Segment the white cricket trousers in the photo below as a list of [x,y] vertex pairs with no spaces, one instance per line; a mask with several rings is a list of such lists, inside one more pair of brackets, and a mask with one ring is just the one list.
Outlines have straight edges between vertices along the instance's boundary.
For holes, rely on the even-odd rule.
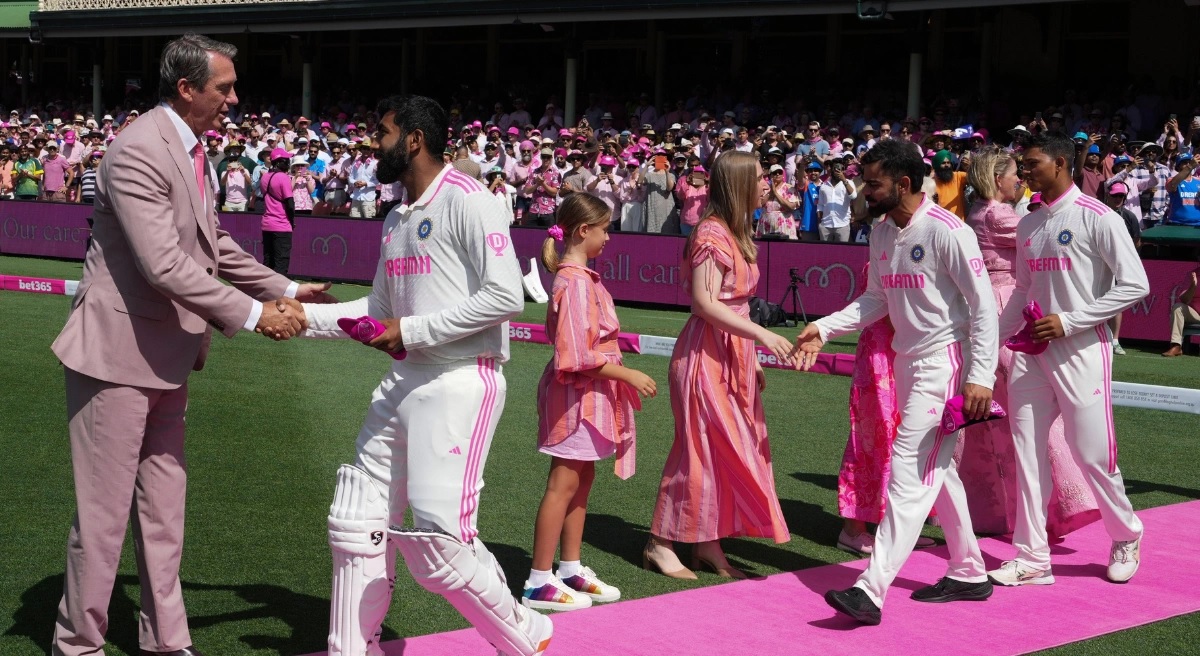
[[953,463],[957,433],[944,434],[939,426],[946,401],[960,393],[967,366],[963,343],[957,342],[936,353],[918,358],[897,357],[894,366],[898,407],[901,412],[901,420],[892,449],[891,474],[887,489],[887,507],[877,531],[869,565],[854,585],[864,590],[876,605],[882,608],[887,591],[914,548],[931,509],[935,507],[946,539],[950,557],[946,576],[961,581],[976,583],[986,580],[986,571],[976,538],[973,532],[964,489]]
[[1051,424],[1062,415],[1066,442],[1097,502],[1105,528],[1114,541],[1126,541],[1140,538],[1143,528],[1126,495],[1122,476],[1117,466],[1117,446],[1111,406],[1112,345],[1110,331],[1105,323],[1069,336],[1051,341],[1047,350],[1038,355],[1015,352],[1009,382],[1009,416],[1017,458],[1017,482],[1021,497],[1017,507],[1013,539],[1019,561],[1038,568],[1050,567],[1050,551],[1046,528],[1048,504],[1053,484],[1048,453],[1048,440]]
[[440,529],[468,544],[477,536],[476,524],[479,498],[483,485],[483,472],[493,435],[504,406],[507,386],[500,366],[493,359],[482,358],[449,365],[420,365],[398,360],[373,393],[369,409],[358,438],[356,465],[366,471],[384,489],[389,489],[390,525],[402,527],[405,510],[411,506],[415,527]]

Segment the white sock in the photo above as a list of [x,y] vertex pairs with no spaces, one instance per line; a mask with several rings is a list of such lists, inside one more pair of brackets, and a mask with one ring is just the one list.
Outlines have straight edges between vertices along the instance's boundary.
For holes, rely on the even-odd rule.
[[528,583],[530,587],[535,588],[539,587],[549,582],[553,577],[553,576],[550,570],[539,570],[531,569],[528,579]]
[[560,561],[557,574],[560,579],[568,578],[577,574],[582,571],[581,561],[575,560],[577,561]]

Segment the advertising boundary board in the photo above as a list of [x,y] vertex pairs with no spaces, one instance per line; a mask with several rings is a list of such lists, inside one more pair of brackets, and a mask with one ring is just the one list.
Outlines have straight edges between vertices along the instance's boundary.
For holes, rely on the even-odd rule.
[[[822,316],[837,311],[853,298],[861,285],[869,248],[862,245],[760,241],[757,260],[761,275],[756,296],[784,306],[784,312]],[[681,263],[686,240],[681,236],[614,233],[603,253],[592,264],[615,300],[683,307],[690,305],[683,283]],[[306,279],[371,282],[377,266],[382,221],[300,216],[295,221],[290,276]],[[64,203],[0,200],[0,253],[83,260],[90,232],[87,222],[93,206]],[[1195,262],[1143,260],[1150,283],[1150,293],[1125,313],[1121,337],[1162,341],[1169,340],[1171,305],[1186,288],[1189,272],[1196,268]],[[219,213],[220,224],[243,249],[262,259],[261,215],[250,213]],[[546,233],[543,229],[514,227],[511,231],[513,245],[522,264],[539,257]],[[803,307],[793,307],[788,290],[794,277]],[[552,288],[552,276],[538,268],[545,290]]]

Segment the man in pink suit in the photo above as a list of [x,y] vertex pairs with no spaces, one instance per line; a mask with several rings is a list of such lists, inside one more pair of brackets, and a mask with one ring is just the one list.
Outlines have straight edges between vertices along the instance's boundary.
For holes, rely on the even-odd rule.
[[52,648],[54,656],[102,655],[110,599],[130,513],[141,587],[140,654],[198,655],[189,636],[179,577],[183,537],[186,478],[184,432],[188,374],[203,367],[213,327],[230,338],[240,330],[254,330],[280,340],[296,334],[307,322],[293,299],[326,302],[328,285],[299,285],[263,266],[239,247],[217,223],[211,171],[196,136],[220,126],[219,116],[236,102],[233,46],[192,34],[166,44],[160,62],[162,104],[122,133],[109,150],[97,175],[93,238],[69,320],[51,347],[64,366],[77,511],[69,536],[64,595],[59,606]]

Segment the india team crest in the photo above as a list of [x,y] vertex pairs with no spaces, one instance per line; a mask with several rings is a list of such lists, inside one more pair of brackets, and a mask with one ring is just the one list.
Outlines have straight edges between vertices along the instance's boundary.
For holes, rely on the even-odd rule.
[[914,245],[910,252],[910,259],[915,263],[920,263],[925,257],[926,253],[924,248],[920,245]]
[[1056,239],[1057,243],[1061,246],[1068,246],[1073,240],[1073,233],[1067,229],[1063,229],[1058,235]]
[[425,240],[432,234],[432,220],[427,217],[418,224],[417,231],[417,235],[420,240]]

